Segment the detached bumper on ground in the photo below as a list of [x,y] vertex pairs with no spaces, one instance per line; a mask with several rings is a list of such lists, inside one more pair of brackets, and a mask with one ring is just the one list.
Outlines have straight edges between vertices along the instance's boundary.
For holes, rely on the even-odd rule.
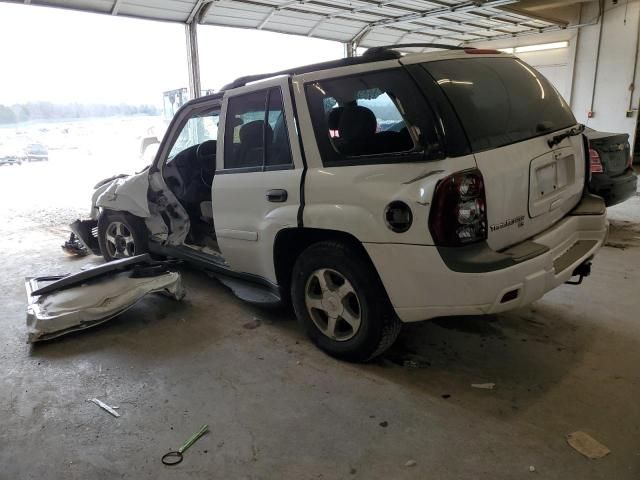
[[430,246],[388,244],[364,244],[378,270],[397,314],[403,322],[412,322],[442,316],[496,313],[528,304],[570,279],[576,268],[593,257],[606,240],[608,229],[604,201],[599,197],[587,195],[571,213],[551,228],[524,242],[500,252],[491,251],[486,244],[447,249]]

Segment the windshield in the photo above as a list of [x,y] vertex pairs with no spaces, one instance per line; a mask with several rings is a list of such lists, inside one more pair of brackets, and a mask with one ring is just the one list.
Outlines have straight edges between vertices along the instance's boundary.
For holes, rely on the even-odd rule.
[[423,63],[423,68],[428,71],[445,93],[452,104],[464,127],[473,151],[480,151],[498,147],[521,141],[575,125],[576,121],[569,107],[564,100],[544,76],[520,60],[512,57],[503,58],[488,57],[482,58],[447,60]]
[[172,147],[168,157],[168,161],[172,159],[181,152],[188,148],[201,143],[207,140],[217,140],[219,115],[219,109],[214,111],[204,112],[198,114],[187,121]]

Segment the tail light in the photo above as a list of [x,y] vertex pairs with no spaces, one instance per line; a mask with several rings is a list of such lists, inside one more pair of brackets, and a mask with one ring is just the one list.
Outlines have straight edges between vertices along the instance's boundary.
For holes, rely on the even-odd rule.
[[483,179],[479,170],[473,169],[453,174],[443,179],[437,184],[429,217],[429,228],[436,245],[443,246],[458,246],[485,240],[487,236],[487,225],[485,191]]
[[603,173],[603,168],[600,156],[598,152],[594,148],[589,148],[590,166],[590,173]]

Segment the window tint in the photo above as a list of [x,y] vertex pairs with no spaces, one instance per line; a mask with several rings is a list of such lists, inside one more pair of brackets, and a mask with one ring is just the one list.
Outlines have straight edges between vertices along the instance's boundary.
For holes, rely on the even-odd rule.
[[228,103],[225,133],[225,154],[224,163],[225,169],[277,166],[287,167],[292,164],[281,90],[276,88],[230,98]]
[[470,142],[473,151],[477,151],[495,148],[541,135],[574,125],[576,121],[569,107],[559,94],[541,74],[518,59],[489,57],[485,58],[447,60],[426,63],[422,66],[431,74],[450,100],[462,123]]
[[324,80],[307,85],[306,90],[317,140],[321,148],[325,164],[350,164],[359,159],[364,163],[368,161],[365,157],[392,157],[400,161],[409,161],[397,156],[423,152],[425,148],[437,150],[438,144],[435,126],[427,102],[403,69],[393,69],[355,76]]

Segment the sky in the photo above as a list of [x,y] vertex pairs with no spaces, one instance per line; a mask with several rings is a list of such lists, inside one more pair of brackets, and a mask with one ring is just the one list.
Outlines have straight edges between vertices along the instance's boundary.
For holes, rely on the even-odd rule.
[[[164,91],[188,86],[185,30],[182,24],[149,21],[26,5],[0,3],[0,104],[9,105],[31,101],[49,101],[55,103],[161,104]],[[338,58],[343,56],[343,46],[336,42],[260,31],[207,26],[199,26],[198,33],[202,89],[217,89],[237,77]]]

